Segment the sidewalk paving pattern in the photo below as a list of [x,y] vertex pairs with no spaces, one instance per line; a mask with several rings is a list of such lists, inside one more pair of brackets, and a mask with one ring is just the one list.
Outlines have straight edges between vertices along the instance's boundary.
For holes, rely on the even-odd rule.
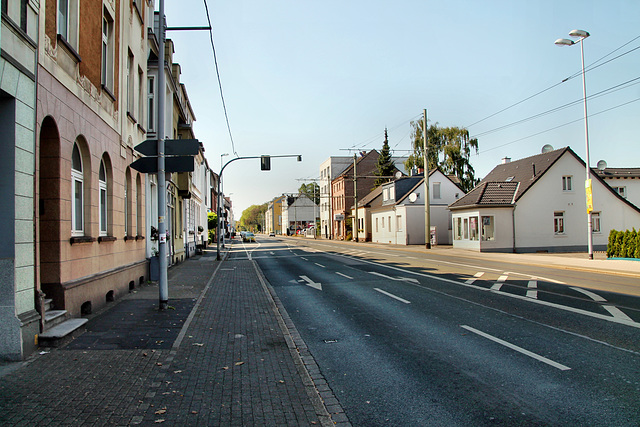
[[[336,402],[320,374],[307,367],[316,365],[295,346],[305,348],[288,317],[251,260],[215,261],[215,252],[207,252],[203,257],[191,259],[171,269],[169,273],[170,310],[157,311],[157,284],[144,287],[89,320],[87,332],[66,346],[33,356],[18,368],[0,377],[0,425],[186,425],[217,426],[278,425],[350,425]],[[327,406],[334,412],[330,417]]]

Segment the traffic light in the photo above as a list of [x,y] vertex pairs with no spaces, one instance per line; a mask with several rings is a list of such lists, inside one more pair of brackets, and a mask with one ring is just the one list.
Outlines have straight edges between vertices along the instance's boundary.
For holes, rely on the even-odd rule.
[[270,169],[270,156],[268,155],[262,155],[261,158],[261,170],[265,171],[269,171]]

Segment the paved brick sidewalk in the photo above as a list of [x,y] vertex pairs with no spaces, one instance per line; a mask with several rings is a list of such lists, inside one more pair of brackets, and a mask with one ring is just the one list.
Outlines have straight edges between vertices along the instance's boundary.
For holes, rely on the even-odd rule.
[[[157,307],[157,286],[148,286],[125,298],[121,303],[91,319],[86,333],[68,346],[35,356],[18,368],[0,377],[0,425],[186,425],[243,425],[334,425],[334,421],[348,423],[327,386],[284,313],[283,318],[252,260],[215,261],[215,253],[209,253],[199,259],[191,259],[169,271],[169,305],[175,304],[176,310],[161,311],[148,309],[153,303]],[[333,414],[333,421],[327,410],[327,406]],[[297,345],[303,348],[299,355]]]

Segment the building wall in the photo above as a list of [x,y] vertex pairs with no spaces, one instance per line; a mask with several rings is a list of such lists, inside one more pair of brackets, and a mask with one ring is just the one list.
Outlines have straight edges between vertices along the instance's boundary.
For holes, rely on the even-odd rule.
[[640,207],[640,178],[635,177],[629,178],[611,177],[605,177],[604,179],[607,184],[611,187],[623,187],[626,194],[626,200],[634,204],[635,206]]
[[320,189],[320,204],[319,208],[320,214],[320,235],[325,238],[333,238],[332,229],[333,216],[332,203],[332,180],[346,169],[353,161],[351,157],[343,156],[331,156],[320,165],[320,181],[318,182]]
[[[145,178],[128,167],[135,158],[131,145],[144,136],[136,126],[123,125],[126,115],[125,91],[121,91],[121,64],[127,64],[128,50],[123,53],[120,44],[122,35],[121,30],[122,7],[131,7],[116,1],[82,2],[74,28],[81,37],[75,46],[64,44],[56,33],[56,2],[49,1],[41,3],[45,17],[41,22],[37,95],[37,173],[36,184],[39,206],[37,220],[39,260],[39,278],[43,291],[54,300],[55,308],[68,310],[72,315],[84,314],[89,303],[94,310],[105,304],[108,299],[128,291],[132,283],[136,285],[147,276],[144,234],[144,215],[137,207],[143,207]],[[74,142],[80,147],[83,163],[83,199],[84,235],[72,236],[72,215],[74,199],[72,195],[71,160]],[[101,85],[101,65],[102,15],[104,10],[113,21],[113,71],[113,84]],[[105,161],[107,180],[107,233],[101,236],[99,221],[100,193],[98,176],[101,160]],[[134,48],[145,42],[145,35],[134,31],[128,35]],[[144,64],[144,55],[140,55],[135,64]],[[138,93],[140,81],[135,81],[134,87]],[[73,34],[67,42],[73,45]]]
[[38,37],[38,1],[27,4],[27,15],[24,22],[20,15],[19,2],[9,1],[6,18],[0,24],[0,40],[2,51],[0,58],[0,132],[2,139],[0,146],[0,197],[2,204],[0,211],[0,234],[3,240],[0,250],[0,360],[19,360],[34,351],[41,318],[37,311],[41,308],[35,304],[38,289],[35,277],[34,213],[35,139],[35,109],[36,45]]
[[[463,231],[459,234],[453,233],[453,244],[455,248],[466,249],[477,251],[498,252],[513,252],[513,211],[511,207],[504,208],[490,208],[474,209],[467,211],[454,211],[452,215],[453,227],[456,228],[456,222],[459,218]],[[483,239],[482,220],[484,216],[491,217],[494,222],[493,233],[493,239]],[[480,228],[477,240],[471,239],[471,234],[468,229],[472,217],[475,218]],[[465,224],[467,228],[466,233],[464,229]]]

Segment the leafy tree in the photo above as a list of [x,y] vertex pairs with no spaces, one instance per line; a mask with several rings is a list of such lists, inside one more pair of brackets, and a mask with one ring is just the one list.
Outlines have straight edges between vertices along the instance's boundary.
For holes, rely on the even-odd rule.
[[385,137],[382,149],[380,152],[377,162],[377,168],[374,174],[379,177],[375,182],[374,187],[377,187],[391,179],[386,177],[392,176],[396,172],[396,168],[392,160],[389,146],[388,142],[388,138],[387,129],[385,129]]
[[303,183],[298,190],[300,194],[304,194],[318,206],[320,202],[320,190],[319,185],[315,182],[311,182],[313,183],[305,184]]
[[244,210],[239,221],[240,227],[246,230],[252,230],[260,232],[264,231],[263,230],[263,223],[265,218],[265,214],[268,207],[268,203],[265,203],[261,205],[253,205],[248,208]]
[[[478,142],[476,138],[470,139],[468,129],[457,127],[446,127],[442,128],[436,123],[427,127],[428,170],[438,167],[446,174],[453,174],[460,179],[462,188],[466,193],[475,186],[478,181],[475,177],[475,172],[469,161],[472,150],[478,151]],[[423,120],[411,121],[412,130],[413,152],[405,163],[405,168],[408,172],[414,167],[423,167]]]

